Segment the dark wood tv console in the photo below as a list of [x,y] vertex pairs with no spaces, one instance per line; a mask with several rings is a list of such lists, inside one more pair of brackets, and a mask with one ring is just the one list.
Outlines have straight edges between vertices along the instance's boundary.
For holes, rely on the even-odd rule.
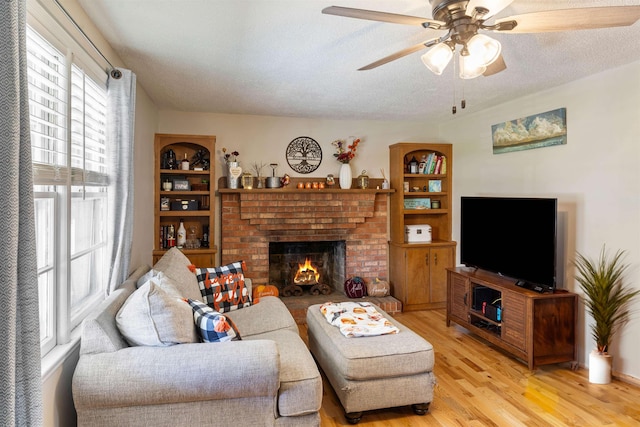
[[[490,272],[472,268],[458,267],[447,270],[447,312],[446,319],[447,327],[453,321],[498,347],[526,362],[532,371],[537,365],[576,361],[576,340],[577,294],[561,290],[551,293],[540,293],[516,286],[514,281]],[[487,303],[483,311],[483,302]],[[500,313],[498,318],[498,305]]]

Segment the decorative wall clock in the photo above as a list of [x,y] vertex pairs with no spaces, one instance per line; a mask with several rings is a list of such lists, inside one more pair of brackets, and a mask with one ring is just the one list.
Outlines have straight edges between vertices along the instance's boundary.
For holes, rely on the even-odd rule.
[[302,136],[304,137],[298,137],[290,142],[286,150],[286,158],[289,165],[296,172],[304,174],[308,174],[316,170],[319,166],[322,160],[322,150],[319,144],[313,138]]

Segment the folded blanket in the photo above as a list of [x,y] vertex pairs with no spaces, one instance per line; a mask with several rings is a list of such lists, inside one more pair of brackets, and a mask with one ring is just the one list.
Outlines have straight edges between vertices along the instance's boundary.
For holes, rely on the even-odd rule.
[[398,333],[400,330],[378,312],[373,304],[366,302],[346,302],[336,303],[328,302],[320,306],[320,311],[331,325],[338,327],[341,333],[347,337],[364,337]]

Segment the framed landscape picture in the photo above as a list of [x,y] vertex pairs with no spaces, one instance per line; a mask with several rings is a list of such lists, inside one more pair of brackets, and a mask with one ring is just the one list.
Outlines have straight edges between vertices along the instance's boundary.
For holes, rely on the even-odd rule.
[[492,126],[493,153],[498,154],[544,147],[566,144],[567,140],[566,113],[566,108],[558,109],[522,118],[512,120]]

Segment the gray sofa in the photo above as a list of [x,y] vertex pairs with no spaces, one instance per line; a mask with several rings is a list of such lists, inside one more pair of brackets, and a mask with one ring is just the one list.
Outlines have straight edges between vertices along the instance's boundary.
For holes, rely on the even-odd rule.
[[136,289],[136,283],[150,268],[141,267],[118,289],[109,296],[95,313],[84,321],[79,362],[73,375],[73,396],[80,426],[300,426],[320,426],[319,411],[322,399],[322,380],[314,361],[299,333],[295,320],[278,297],[264,297],[256,304],[226,314],[232,319],[241,335],[242,340],[220,343],[192,343],[163,346],[130,346],[120,333],[115,320],[116,315],[127,299]]

